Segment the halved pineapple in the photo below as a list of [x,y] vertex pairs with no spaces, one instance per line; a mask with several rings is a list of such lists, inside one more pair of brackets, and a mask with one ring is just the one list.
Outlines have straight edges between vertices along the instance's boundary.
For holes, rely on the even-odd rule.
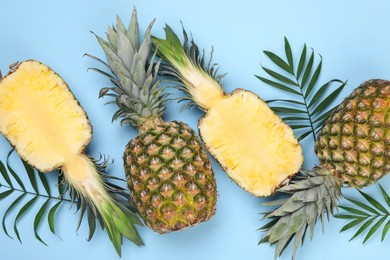
[[47,66],[37,61],[29,60],[13,66],[5,78],[0,78],[0,131],[12,144],[22,158],[34,167],[45,173],[60,168],[66,181],[77,196],[77,200],[83,205],[89,208],[97,218],[101,218],[110,238],[119,254],[121,253],[122,236],[125,236],[138,245],[144,245],[134,225],[135,224],[143,225],[136,215],[116,201],[116,192],[101,170],[105,167],[96,163],[83,152],[92,138],[92,129],[86,114],[77,101],[62,78]]
[[75,98],[64,81],[52,70],[39,62],[30,60],[22,63],[17,67],[15,72],[8,74],[0,83],[0,130],[15,148],[21,157],[42,172],[47,172],[75,161],[90,141],[92,136],[92,128],[83,109],[78,104]]
[[217,70],[210,62],[205,62],[205,57],[193,40],[189,40],[184,30],[184,45],[170,27],[166,26],[165,31],[166,39],[153,38],[158,54],[171,65],[168,69],[167,75],[174,75],[179,84],[178,88],[185,91],[187,95],[183,100],[188,100],[207,113],[200,121],[199,126],[200,134],[207,148],[221,165],[229,176],[241,187],[256,196],[269,196],[282,184],[284,180],[297,173],[303,162],[302,150],[290,127],[285,123],[256,95],[249,91],[238,89],[228,96],[224,93],[219,81],[221,76],[216,75]]
[[291,128],[287,125],[256,95],[249,91],[238,89],[225,97],[214,100],[205,116],[199,122],[200,134],[205,143],[209,146],[209,150],[220,163],[228,174],[237,184],[253,194],[259,196],[269,195],[284,180],[297,171],[302,163],[302,155],[301,148],[295,137]]

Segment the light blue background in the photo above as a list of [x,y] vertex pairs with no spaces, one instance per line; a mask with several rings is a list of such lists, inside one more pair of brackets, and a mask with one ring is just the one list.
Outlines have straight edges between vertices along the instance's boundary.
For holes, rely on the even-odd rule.
[[[94,72],[87,72],[87,68],[97,64],[91,60],[82,57],[85,52],[104,57],[90,30],[102,37],[108,25],[113,24],[117,13],[127,24],[134,4],[138,9],[140,28],[142,32],[153,18],[158,18],[152,32],[158,36],[163,36],[163,27],[166,22],[179,31],[181,19],[187,29],[191,30],[199,45],[208,49],[212,44],[215,49],[214,58],[221,66],[221,72],[229,72],[223,82],[228,93],[238,87],[252,90],[266,99],[278,94],[252,76],[261,73],[260,63],[270,65],[261,50],[268,50],[283,54],[283,36],[288,36],[296,56],[305,42],[324,58],[323,71],[320,81],[324,82],[333,78],[348,79],[348,86],[340,96],[345,97],[352,89],[365,80],[373,78],[390,78],[389,62],[390,58],[389,1],[337,0],[318,1],[312,0],[289,0],[191,1],[170,0],[158,1],[101,0],[66,1],[38,0],[2,1],[0,8],[0,67],[4,74],[8,69],[8,64],[27,59],[37,59],[49,65],[64,78],[88,114],[94,128],[93,139],[88,152],[95,157],[100,152],[109,155],[116,160],[110,172],[123,178],[121,157],[126,143],[138,133],[129,126],[120,127],[118,123],[110,123],[115,107],[102,105],[108,100],[97,100],[99,88],[110,85],[107,80]],[[256,245],[262,234],[255,230],[261,226],[259,213],[266,210],[259,205],[264,200],[252,196],[241,189],[230,180],[215,161],[214,165],[219,194],[216,214],[210,221],[184,231],[161,236],[144,227],[139,230],[147,246],[139,249],[128,241],[124,242],[122,259],[146,260],[157,259],[273,259],[274,247]],[[86,242],[87,229],[84,224],[77,235],[75,231],[78,215],[64,206],[57,214],[57,231],[62,240],[51,234],[45,222],[40,229],[40,234],[50,247],[44,246],[35,239],[32,226],[34,214],[38,209],[38,204],[19,223],[23,244],[10,239],[0,232],[0,259],[119,259],[106,234],[99,229],[91,242]],[[347,259],[363,260],[389,259],[390,237],[381,244],[379,235],[375,235],[368,243],[363,246],[361,237],[348,244],[354,230],[339,235],[339,230],[345,223],[341,220],[332,219],[326,226],[324,236],[318,225],[313,242],[307,239],[303,248],[298,251],[298,259],[304,260]],[[195,128],[202,113],[195,109],[178,112],[180,106],[173,102],[168,104],[166,120],[183,120]],[[316,161],[311,140],[303,143],[307,167],[311,167]],[[0,138],[0,159],[3,160],[10,147],[4,138]],[[0,204],[1,217],[11,200],[7,199]],[[378,186],[364,189],[379,198]],[[390,192],[390,177],[379,182]],[[357,197],[357,191],[344,189],[344,194]],[[12,229],[11,223],[16,215],[10,214],[7,222]],[[281,259],[290,259],[290,250],[287,250]],[[50,176],[52,182],[56,176]]]

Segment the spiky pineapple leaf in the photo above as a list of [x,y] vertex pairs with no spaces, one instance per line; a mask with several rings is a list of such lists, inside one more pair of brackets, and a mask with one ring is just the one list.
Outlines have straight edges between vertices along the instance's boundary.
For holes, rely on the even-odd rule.
[[[359,193],[366,202],[366,203],[350,198],[345,198],[353,205],[349,206],[339,206],[345,213],[341,213],[336,215],[337,218],[342,219],[348,219],[349,221],[346,225],[345,224],[339,232],[343,232],[352,228],[360,225],[359,229],[356,232],[351,238],[350,241],[361,235],[367,231],[362,243],[366,243],[373,235],[379,231],[383,225],[382,231],[381,240],[382,242],[387,234],[390,227],[390,197],[380,184],[379,185],[382,197],[386,203],[383,205],[377,200],[371,196],[364,192],[359,190],[358,189]],[[383,226],[386,220],[388,222]]]
[[94,217],[94,213],[95,214],[91,208],[92,207],[88,207],[87,210],[88,219],[89,233],[87,240],[88,241],[90,241],[92,238],[95,232],[96,228],[96,218]]
[[153,115],[162,116],[165,110],[164,103],[168,101],[167,94],[163,93],[165,88],[160,86],[160,80],[157,76],[161,63],[156,54],[151,48],[151,29],[154,23],[154,19],[149,25],[145,33],[144,40],[139,42],[138,36],[138,26],[136,9],[134,8],[132,17],[128,28],[124,28],[122,20],[118,17],[116,25],[109,27],[106,40],[94,34],[99,44],[102,48],[107,59],[107,62],[90,54],[84,54],[88,57],[107,67],[103,70],[95,67],[88,68],[108,78],[115,86],[113,87],[103,87],[99,93],[99,98],[107,96],[114,99],[105,104],[115,104],[119,109],[113,114],[112,121],[119,120],[121,125],[128,124],[138,127],[148,118]]
[[[282,117],[300,117],[300,125],[304,125],[309,127],[294,127],[288,122],[296,133],[299,141],[303,140],[310,135],[315,139],[318,131],[322,128],[323,124],[330,114],[326,111],[334,111],[327,108],[332,107],[332,102],[340,93],[347,83],[338,79],[333,79],[318,87],[322,66],[322,58],[320,55],[320,60],[316,65],[316,56],[313,50],[308,54],[306,43],[303,47],[298,62],[294,61],[294,57],[292,53],[291,46],[286,36],[284,39],[285,59],[269,51],[264,51],[264,53],[280,71],[280,72],[261,66],[270,79],[259,75],[254,75],[262,82],[289,95],[288,99],[275,99],[267,101],[271,108]],[[329,93],[332,85],[338,86]]]
[[293,177],[290,182],[276,191],[290,197],[281,199],[276,197],[265,204],[268,206],[277,206],[270,212],[264,214],[263,221],[268,220],[269,222],[263,225],[259,230],[264,232],[263,237],[258,244],[267,243],[275,246],[275,259],[279,257],[292,241],[292,259],[294,259],[299,246],[303,245],[307,229],[310,228],[310,238],[313,238],[315,225],[320,218],[324,228],[325,213],[328,217],[333,214],[341,194],[340,187],[335,177],[327,171],[308,171],[301,169],[299,174]]

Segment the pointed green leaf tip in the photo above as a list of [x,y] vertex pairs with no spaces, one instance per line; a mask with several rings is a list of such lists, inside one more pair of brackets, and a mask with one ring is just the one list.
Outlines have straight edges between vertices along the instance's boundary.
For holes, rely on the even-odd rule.
[[[106,228],[108,235],[114,246],[119,256],[121,256],[122,251],[121,250],[123,235],[139,247],[144,245],[143,241],[134,225],[143,226],[143,224],[139,217],[135,213],[131,212],[128,208],[121,204],[124,201],[131,201],[130,195],[122,188],[112,183],[111,180],[124,180],[105,174],[105,170],[108,165],[108,158],[104,158],[101,163],[102,157],[98,160],[93,160],[96,171],[99,174],[100,184],[107,192],[108,196],[102,195],[100,198],[101,202],[93,204],[89,203],[88,199],[81,194],[76,195],[77,197],[77,201],[82,202],[80,205],[84,204],[87,208],[88,218],[88,224],[90,228],[89,240],[92,238],[95,227],[95,223],[93,223],[92,219],[98,219],[103,228]],[[67,183],[69,189],[75,189]]]
[[178,69],[183,66],[185,66],[188,61],[186,54],[179,38],[177,35],[169,25],[165,25],[167,26],[164,28],[166,39],[163,39],[152,36],[152,43],[156,46],[158,55],[160,56],[168,62],[172,64],[176,69]]
[[[108,235],[114,246],[119,256],[121,256],[122,236],[123,235],[131,241],[138,246],[143,246],[144,243],[137,230],[135,224],[142,226],[143,225],[135,214],[124,208],[123,208],[115,203],[110,204],[106,204],[104,212],[101,213]],[[130,213],[132,217],[128,217]]]
[[162,67],[160,74],[169,78],[171,83],[172,82],[176,83],[174,87],[184,92],[186,96],[175,99],[179,102],[183,101],[188,102],[182,108],[187,108],[197,104],[202,109],[208,109],[198,100],[194,100],[194,93],[191,92],[191,89],[196,88],[199,82],[195,79],[203,80],[219,91],[222,87],[221,80],[226,74],[218,74],[219,67],[217,63],[212,62],[214,49],[212,48],[209,59],[206,59],[204,50],[200,50],[192,37],[189,41],[188,35],[184,28],[182,29],[183,37],[183,42],[182,44],[178,36],[169,25],[166,25],[165,29],[165,39],[162,39],[152,36],[152,42],[155,46],[158,55],[166,62]]
[[193,71],[185,71],[185,69],[189,68],[193,69],[217,82],[221,86],[221,79],[227,74],[218,74],[219,67],[218,64],[212,62],[214,49],[212,49],[210,53],[210,58],[206,61],[205,54],[205,50],[201,51],[193,39],[189,40],[187,33],[184,28],[182,29],[184,40],[182,44],[178,36],[169,25],[166,25],[165,32],[166,39],[162,39],[152,36],[152,43],[157,47],[157,54],[170,64],[163,72],[163,74],[172,75],[180,79],[182,84],[189,80],[185,74],[193,74]]

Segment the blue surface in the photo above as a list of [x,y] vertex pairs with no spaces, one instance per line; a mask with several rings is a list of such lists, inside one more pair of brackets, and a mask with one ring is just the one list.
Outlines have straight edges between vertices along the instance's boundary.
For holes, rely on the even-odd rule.
[[[110,84],[103,77],[93,72],[87,72],[88,67],[96,65],[92,60],[82,57],[85,52],[104,57],[90,30],[103,37],[106,27],[114,22],[117,13],[127,24],[134,4],[138,9],[140,28],[143,32],[152,19],[158,17],[152,32],[157,36],[163,36],[163,27],[166,22],[179,31],[181,19],[187,29],[191,30],[199,45],[206,48],[213,45],[215,49],[214,58],[221,66],[221,72],[229,72],[223,82],[227,93],[238,87],[249,89],[268,99],[278,94],[252,76],[261,73],[260,62],[270,65],[261,50],[271,50],[278,54],[283,53],[283,35],[288,37],[294,50],[299,51],[305,42],[324,57],[322,82],[333,78],[348,79],[348,86],[340,96],[345,97],[352,89],[365,80],[373,78],[390,78],[389,69],[390,52],[389,15],[390,2],[382,0],[315,1],[311,0],[281,1],[248,0],[234,1],[187,1],[175,0],[153,1],[149,0],[137,1],[120,0],[112,1],[97,0],[69,1],[37,0],[16,0],[3,2],[0,9],[0,69],[6,73],[9,64],[27,59],[37,59],[49,65],[64,78],[88,114],[95,129],[89,152],[93,157],[103,152],[116,160],[110,168],[112,174],[123,177],[121,157],[126,143],[137,134],[130,126],[120,127],[118,123],[110,123],[115,107],[103,105],[106,101],[97,99],[99,89]],[[274,247],[256,245],[262,234],[255,230],[261,226],[259,213],[266,210],[259,205],[264,200],[252,196],[241,189],[230,180],[215,161],[214,165],[219,194],[216,214],[210,221],[184,231],[161,236],[144,227],[139,230],[147,246],[139,249],[128,241],[124,241],[122,259],[150,260],[155,259],[273,259]],[[56,222],[59,238],[51,234],[45,222],[38,231],[49,246],[44,246],[35,239],[32,226],[34,214],[42,200],[19,223],[23,244],[9,238],[0,230],[0,259],[96,259],[119,259],[106,234],[99,229],[90,243],[86,241],[87,229],[83,224],[77,235],[75,230],[78,218],[73,209],[63,208],[58,212]],[[317,227],[313,241],[307,240],[296,256],[301,260],[350,259],[360,260],[371,259],[388,259],[389,238],[382,243],[378,234],[363,246],[360,239],[347,243],[355,230],[339,234],[339,230],[345,223],[341,220],[332,219],[325,227],[325,234]],[[173,102],[168,104],[166,120],[183,120],[195,128],[202,113],[195,109],[178,112],[180,106]],[[311,167],[316,162],[311,141],[303,142],[307,167]],[[10,148],[5,139],[0,137],[0,160],[4,159]],[[0,215],[2,216],[10,202],[9,198],[0,203]],[[378,187],[374,186],[364,190],[379,198]],[[13,236],[12,224],[16,210],[8,217],[7,222]],[[390,177],[379,182],[390,191]],[[358,196],[356,191],[344,189],[344,193],[351,196]],[[290,251],[286,250],[282,260],[290,259]],[[52,174],[50,178],[53,188],[56,177]]]

